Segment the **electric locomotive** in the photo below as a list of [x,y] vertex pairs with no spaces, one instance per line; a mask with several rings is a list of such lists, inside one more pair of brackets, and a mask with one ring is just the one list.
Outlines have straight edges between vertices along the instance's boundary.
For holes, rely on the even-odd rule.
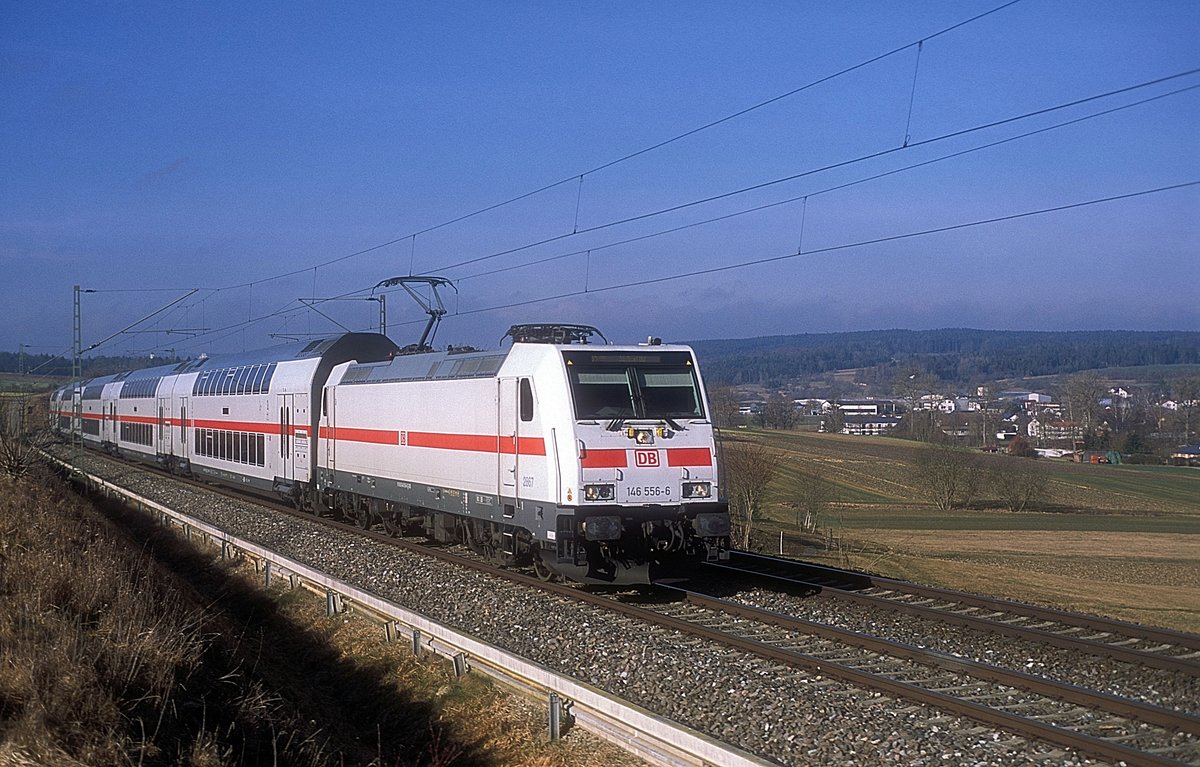
[[318,503],[368,523],[378,520],[391,530],[418,524],[439,541],[461,540],[488,557],[505,564],[530,564],[545,577],[553,574],[584,583],[647,583],[660,571],[701,558],[713,560],[728,558],[729,514],[721,495],[715,441],[701,379],[691,349],[653,341],[647,345],[615,346],[585,343],[599,331],[579,325],[522,325],[510,329],[511,347],[498,351],[450,351],[398,356],[386,362],[342,365],[331,374],[322,403],[315,495]]

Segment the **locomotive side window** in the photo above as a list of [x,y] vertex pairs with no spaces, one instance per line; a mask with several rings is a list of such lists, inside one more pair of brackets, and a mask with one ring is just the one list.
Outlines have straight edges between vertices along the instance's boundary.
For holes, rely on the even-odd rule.
[[520,400],[519,404],[520,418],[521,422],[529,422],[533,420],[534,410],[534,403],[532,390],[530,381],[527,377],[520,379]]

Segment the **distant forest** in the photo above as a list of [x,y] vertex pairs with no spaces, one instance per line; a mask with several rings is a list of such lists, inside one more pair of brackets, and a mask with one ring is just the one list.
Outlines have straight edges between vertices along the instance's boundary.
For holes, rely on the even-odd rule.
[[[899,370],[913,368],[932,374],[946,382],[969,385],[1009,378],[1062,374],[1092,369],[1160,365],[1200,364],[1200,332],[1168,331],[998,331],[964,329],[890,330],[759,337],[747,339],[689,341],[696,350],[709,384],[777,384],[847,369],[873,369],[882,382]],[[16,372],[21,361],[25,370],[44,376],[70,376],[71,360],[27,353],[22,361],[16,352],[0,352],[0,372]],[[86,357],[83,367],[84,377],[171,363],[173,358]]]
[[709,384],[773,384],[853,368],[918,368],[948,382],[969,385],[1002,379],[1072,373],[1080,370],[1155,365],[1200,364],[1200,332],[1166,331],[996,331],[965,329],[891,330],[775,336],[730,340],[708,340],[689,342],[695,349]]
[[[16,373],[20,371],[43,377],[70,377],[72,370],[72,361],[69,356],[65,357],[40,354],[28,354],[20,355],[15,352],[0,352],[0,373]],[[82,361],[83,377],[91,377],[130,370],[169,364],[180,361],[174,357],[160,357],[156,359],[141,357],[100,356],[102,357],[85,357]]]

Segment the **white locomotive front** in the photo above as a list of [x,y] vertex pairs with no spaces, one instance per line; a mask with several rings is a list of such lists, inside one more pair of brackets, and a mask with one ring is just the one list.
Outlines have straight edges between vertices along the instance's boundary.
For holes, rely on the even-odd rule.
[[348,364],[334,370],[324,391],[318,445],[317,499],[366,524],[378,520],[392,530],[419,525],[439,541],[461,540],[499,563],[532,565],[545,576],[556,574],[577,582],[607,584],[646,583],[660,571],[699,559],[727,558],[729,515],[721,496],[713,430],[692,351],[681,345],[600,346],[562,341],[585,341],[591,329],[580,326],[516,326],[509,350],[496,352],[425,352],[374,364]]

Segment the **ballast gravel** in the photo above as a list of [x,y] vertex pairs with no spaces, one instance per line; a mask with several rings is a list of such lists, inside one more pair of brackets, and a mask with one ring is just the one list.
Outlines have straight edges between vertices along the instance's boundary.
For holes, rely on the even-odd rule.
[[1200,679],[1193,676],[1135,665],[1105,657],[1007,637],[1000,637],[930,619],[919,618],[883,608],[878,609],[833,598],[806,598],[759,588],[734,588],[727,582],[707,581],[692,585],[698,590],[736,602],[775,612],[981,662],[989,665],[1053,679],[1113,695],[1194,714],[1200,713]]
[[87,454],[74,460],[80,467],[157,502],[199,518],[422,614],[429,618],[595,686],[656,713],[775,762],[790,765],[1088,765],[1100,762],[910,703],[748,655],[521,586],[360,536],[275,512],[261,506],[181,484],[155,473]]

